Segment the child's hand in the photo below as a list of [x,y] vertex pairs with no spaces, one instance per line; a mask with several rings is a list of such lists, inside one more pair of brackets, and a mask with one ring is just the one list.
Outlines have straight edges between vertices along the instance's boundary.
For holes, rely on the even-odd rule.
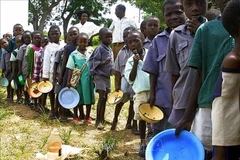
[[195,34],[198,28],[202,23],[198,21],[200,20],[197,20],[197,17],[196,17],[192,18],[192,19],[188,21],[188,27],[187,27],[191,32]]
[[139,60],[141,59],[139,54],[135,54],[134,58],[133,56],[134,63],[138,64]]
[[69,81],[66,86],[69,88],[71,87],[71,85]]
[[48,81],[48,78],[43,78],[43,80],[44,82]]
[[61,86],[63,78],[62,77],[58,77],[58,82]]
[[22,75],[22,71],[19,71],[17,75],[18,76]]
[[105,65],[109,63],[110,63],[112,58],[110,57],[108,57],[104,63]]

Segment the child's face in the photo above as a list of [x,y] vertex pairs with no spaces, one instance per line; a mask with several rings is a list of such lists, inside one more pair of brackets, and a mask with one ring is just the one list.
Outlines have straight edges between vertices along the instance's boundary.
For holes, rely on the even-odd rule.
[[7,34],[6,32],[5,37],[9,42],[12,38],[12,35],[8,33]]
[[85,50],[88,45],[88,37],[84,36],[80,36],[82,37],[79,37],[78,44],[80,50]]
[[123,39],[125,44],[127,45],[127,40],[128,34],[131,32],[129,31],[124,31],[123,34]]
[[41,45],[41,34],[39,33],[35,33],[33,36],[33,41],[32,42],[35,46],[40,47]]
[[48,43],[49,42],[47,37],[42,37],[41,41],[41,45],[43,49]]
[[1,42],[1,48],[6,49],[7,49],[8,45],[8,41],[6,39],[2,39]]
[[216,4],[220,9],[221,13],[222,13],[228,2],[232,1],[230,0],[213,0],[213,3],[217,3]]
[[185,15],[181,8],[181,3],[177,3],[172,5],[171,4],[167,4],[164,8],[164,19],[166,24],[168,28],[175,28],[185,23],[185,19],[186,19]]
[[103,44],[108,45],[110,45],[112,42],[112,32],[105,32],[107,33],[103,33],[101,36],[100,34],[100,38]]
[[156,36],[158,34],[160,27],[160,23],[159,19],[155,18],[151,18],[147,20],[146,27],[146,31],[148,36]]
[[137,51],[137,53],[140,53],[142,50],[143,44],[143,40],[142,40],[140,35],[137,33],[130,33],[128,36],[127,40],[129,49],[134,53],[136,53],[133,51]]
[[190,18],[190,20],[199,16],[200,15],[205,15],[207,11],[208,5],[207,0],[182,0],[183,8],[186,15],[189,20]]
[[124,12],[121,8],[117,7],[115,9],[115,14],[118,18],[122,18],[123,17],[125,13]]
[[23,29],[21,25],[16,25],[13,30],[14,36],[21,35],[22,35],[23,31]]
[[57,29],[59,28],[55,28],[51,30],[49,35],[51,40],[51,42],[58,43],[59,43],[60,38],[61,34],[59,30]]
[[16,44],[17,48],[21,48],[20,47],[22,44],[21,36],[18,37],[17,35],[16,40]]
[[68,33],[68,41],[73,42],[77,36],[79,32],[78,32],[77,28],[72,28]]
[[28,31],[27,33],[23,34],[23,39],[25,44],[27,45],[31,43],[31,35]]
[[85,23],[88,19],[88,14],[84,13],[81,15],[81,20],[80,18],[81,23]]

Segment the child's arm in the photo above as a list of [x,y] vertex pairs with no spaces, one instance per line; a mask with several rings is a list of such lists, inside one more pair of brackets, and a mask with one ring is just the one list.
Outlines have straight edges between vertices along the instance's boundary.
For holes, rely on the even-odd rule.
[[136,54],[133,58],[133,63],[134,61],[132,69],[130,73],[129,78],[130,81],[134,81],[136,77],[137,73],[137,69],[138,63],[140,59],[140,58],[139,54]]
[[61,68],[61,72],[58,80],[59,84],[61,84],[63,79],[64,74],[67,62],[69,57],[67,55],[66,49],[64,49],[63,56],[63,60]]
[[53,80],[56,81],[57,71],[58,64],[59,63],[55,62],[53,68]]
[[99,66],[105,65],[109,63],[110,63],[112,58],[110,57],[108,57],[104,62],[103,60],[100,64],[99,62]]
[[149,73],[150,77],[150,94],[149,101],[151,108],[154,104],[156,99],[156,89],[155,91],[157,83],[157,78],[158,76],[152,73]]
[[73,70],[69,69],[68,70],[68,74],[67,83],[67,87],[71,87],[70,81],[71,81],[72,74]]
[[[177,137],[179,136],[181,131],[184,129],[190,130],[191,125],[193,120],[195,116],[196,110],[198,106],[197,99],[198,101],[198,94],[200,90],[202,83],[202,73],[201,69],[197,69],[197,71],[194,77],[193,83],[194,87],[191,88],[191,95],[189,99],[189,101],[187,105],[186,110],[183,117],[178,123],[176,126],[176,129],[175,134]],[[191,67],[190,72],[195,72],[196,69],[192,68]]]
[[115,91],[119,91],[121,88],[121,73],[119,71],[115,71]]

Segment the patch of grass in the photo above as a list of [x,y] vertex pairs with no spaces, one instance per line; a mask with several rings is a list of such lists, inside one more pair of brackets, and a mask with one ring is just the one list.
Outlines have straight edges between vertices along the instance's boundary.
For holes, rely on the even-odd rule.
[[0,111],[0,120],[1,120],[7,117],[10,113],[8,109],[6,108],[1,108]]

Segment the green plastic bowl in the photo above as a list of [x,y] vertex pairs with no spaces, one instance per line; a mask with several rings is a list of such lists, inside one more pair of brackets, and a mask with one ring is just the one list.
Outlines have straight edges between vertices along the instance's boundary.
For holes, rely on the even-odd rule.
[[0,83],[3,87],[7,87],[9,84],[8,79],[5,77],[1,77],[0,79]]
[[20,75],[19,77],[18,75],[18,79],[21,85],[24,85],[25,83],[22,75]]

